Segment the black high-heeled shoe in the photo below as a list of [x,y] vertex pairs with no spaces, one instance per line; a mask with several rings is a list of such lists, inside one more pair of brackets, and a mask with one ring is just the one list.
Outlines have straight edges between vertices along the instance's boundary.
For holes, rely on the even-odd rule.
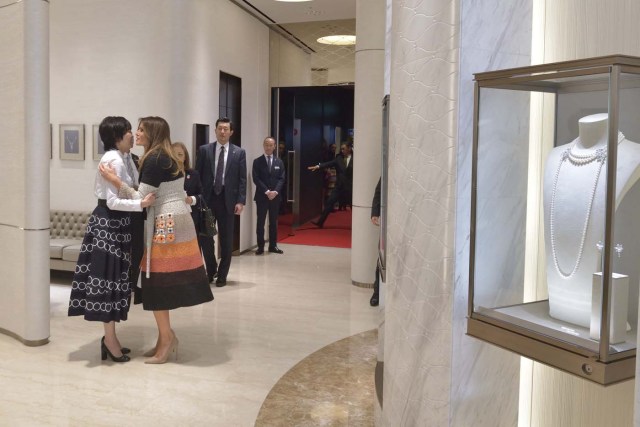
[[[122,347],[121,350],[121,351],[123,354],[127,354],[131,353],[131,349],[130,349],[126,347]],[[104,342],[104,338],[105,338],[103,335],[102,339]]]
[[107,359],[107,355],[108,356],[110,357],[112,361],[120,363],[130,361],[130,357],[123,353],[123,355],[119,357],[114,356],[109,350],[104,341],[104,336],[101,341],[101,358],[103,361]]

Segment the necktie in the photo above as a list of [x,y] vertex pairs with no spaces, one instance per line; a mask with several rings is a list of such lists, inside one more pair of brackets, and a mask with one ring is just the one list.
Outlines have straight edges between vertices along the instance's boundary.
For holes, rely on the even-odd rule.
[[345,157],[343,159],[344,161],[344,165],[346,169],[348,166],[348,159],[349,158]]
[[267,155],[268,162],[267,160],[268,164],[268,169],[270,173],[271,170],[272,162],[270,154],[268,157]]
[[123,159],[126,169],[127,172],[131,180],[131,181],[134,185],[136,184],[135,179],[132,163],[129,153],[125,153]]
[[220,152],[216,168],[216,172],[214,184],[214,191],[217,196],[222,192],[223,184],[224,160],[225,146],[221,146]]

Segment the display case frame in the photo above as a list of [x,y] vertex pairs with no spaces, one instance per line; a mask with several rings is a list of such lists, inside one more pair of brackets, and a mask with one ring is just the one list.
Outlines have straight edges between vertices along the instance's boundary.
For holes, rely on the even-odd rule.
[[[475,74],[473,132],[469,275],[467,334],[540,362],[603,385],[611,384],[635,377],[636,348],[623,347],[613,351],[610,342],[610,325],[612,266],[613,259],[612,240],[615,212],[617,145],[619,117],[621,73],[640,76],[640,58],[622,55],[600,57],[480,73]],[[606,159],[606,174],[604,240],[602,255],[602,284],[600,340],[585,346],[585,340],[566,338],[550,329],[507,314],[496,313],[494,309],[489,315],[473,303],[476,290],[476,263],[478,199],[478,160],[480,109],[480,91],[486,88],[503,89],[509,91],[523,91],[555,94],[556,109],[558,94],[579,91],[608,91],[608,155]],[[529,304],[545,305],[545,301],[523,302],[515,308]],[[554,126],[554,141],[556,140],[557,122]],[[500,307],[507,313],[510,306]]]

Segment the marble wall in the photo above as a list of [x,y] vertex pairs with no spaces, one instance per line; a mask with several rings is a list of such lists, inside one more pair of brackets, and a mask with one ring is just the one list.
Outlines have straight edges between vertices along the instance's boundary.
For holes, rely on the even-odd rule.
[[[468,298],[469,269],[469,243],[471,180],[471,161],[473,130],[473,73],[530,65],[531,56],[531,26],[532,0],[519,0],[511,2],[462,0],[461,4],[459,101],[458,117],[455,262],[455,286],[453,316],[453,345],[451,407],[451,425],[458,426],[512,426],[517,424],[520,362],[519,356],[465,335]],[[524,267],[524,226],[526,202],[526,175],[518,172],[526,169],[527,145],[517,143],[528,138],[528,123],[521,118],[528,119],[529,98],[520,93],[509,97],[496,94],[482,99],[483,139],[488,145],[480,146],[479,155],[485,167],[479,170],[478,232],[491,239],[478,237],[476,252],[478,261],[476,297],[485,305],[522,302]],[[492,98],[500,97],[501,105],[489,105]],[[487,165],[491,157],[495,163]]]

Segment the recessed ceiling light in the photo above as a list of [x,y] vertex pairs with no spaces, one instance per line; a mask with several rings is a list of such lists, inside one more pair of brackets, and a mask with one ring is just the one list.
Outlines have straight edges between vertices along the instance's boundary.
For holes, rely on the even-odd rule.
[[318,43],[343,46],[350,45],[354,45],[356,42],[356,35],[330,35],[332,36],[327,36],[316,39]]

